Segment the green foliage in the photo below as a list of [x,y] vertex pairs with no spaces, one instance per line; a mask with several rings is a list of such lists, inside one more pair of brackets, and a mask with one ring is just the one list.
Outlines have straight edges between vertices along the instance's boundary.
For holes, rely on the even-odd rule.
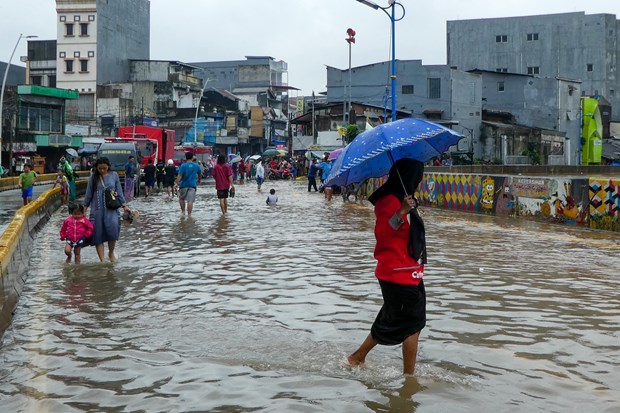
[[345,141],[346,144],[350,143],[360,132],[359,127],[355,124],[349,124],[346,128],[346,132],[344,137]]
[[522,156],[528,156],[532,165],[540,165],[541,163],[541,155],[539,151],[534,147],[529,145],[528,149],[522,152]]

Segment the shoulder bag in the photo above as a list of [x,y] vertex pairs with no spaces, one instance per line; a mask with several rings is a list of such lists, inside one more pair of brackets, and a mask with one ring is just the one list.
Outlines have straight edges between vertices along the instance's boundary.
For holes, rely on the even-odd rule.
[[100,181],[104,190],[104,202],[106,208],[115,210],[120,208],[122,205],[117,193],[113,188],[109,188],[105,187],[105,183],[100,175]]

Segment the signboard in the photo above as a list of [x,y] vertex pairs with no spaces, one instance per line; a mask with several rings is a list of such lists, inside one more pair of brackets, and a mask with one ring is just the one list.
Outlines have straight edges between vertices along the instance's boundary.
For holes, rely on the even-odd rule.
[[71,136],[63,135],[49,135],[48,140],[48,145],[57,147],[64,146],[68,147],[71,144],[72,138]]
[[545,198],[549,197],[549,180],[545,179],[517,178],[513,180],[513,185],[514,193],[518,196],[522,197],[535,198]]

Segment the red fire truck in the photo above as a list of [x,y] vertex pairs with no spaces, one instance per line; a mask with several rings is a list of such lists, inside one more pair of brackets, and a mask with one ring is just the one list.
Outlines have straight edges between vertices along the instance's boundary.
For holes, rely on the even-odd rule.
[[139,164],[142,169],[147,165],[150,159],[155,164],[160,161],[165,162],[169,159],[174,159],[175,143],[175,131],[173,130],[147,126],[138,125],[134,126],[127,126],[118,128],[117,138],[108,138],[105,140],[116,141],[132,141],[136,143]]

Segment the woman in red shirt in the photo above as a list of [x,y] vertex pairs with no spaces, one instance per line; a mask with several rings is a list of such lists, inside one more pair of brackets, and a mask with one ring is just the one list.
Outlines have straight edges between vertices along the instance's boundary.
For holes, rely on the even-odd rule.
[[423,281],[424,265],[426,261],[426,250],[424,224],[417,210],[417,200],[413,199],[413,194],[423,178],[423,163],[410,159],[401,159],[394,164],[390,170],[388,180],[368,198],[373,205],[376,218],[375,233],[376,243],[374,256],[377,260],[375,274],[380,284],[384,303],[371,328],[371,332],[359,348],[347,357],[350,365],[362,365],[365,361],[366,356],[377,344],[386,345],[402,344],[403,370],[405,374],[414,374],[417,353],[419,333],[426,324],[426,299]]

